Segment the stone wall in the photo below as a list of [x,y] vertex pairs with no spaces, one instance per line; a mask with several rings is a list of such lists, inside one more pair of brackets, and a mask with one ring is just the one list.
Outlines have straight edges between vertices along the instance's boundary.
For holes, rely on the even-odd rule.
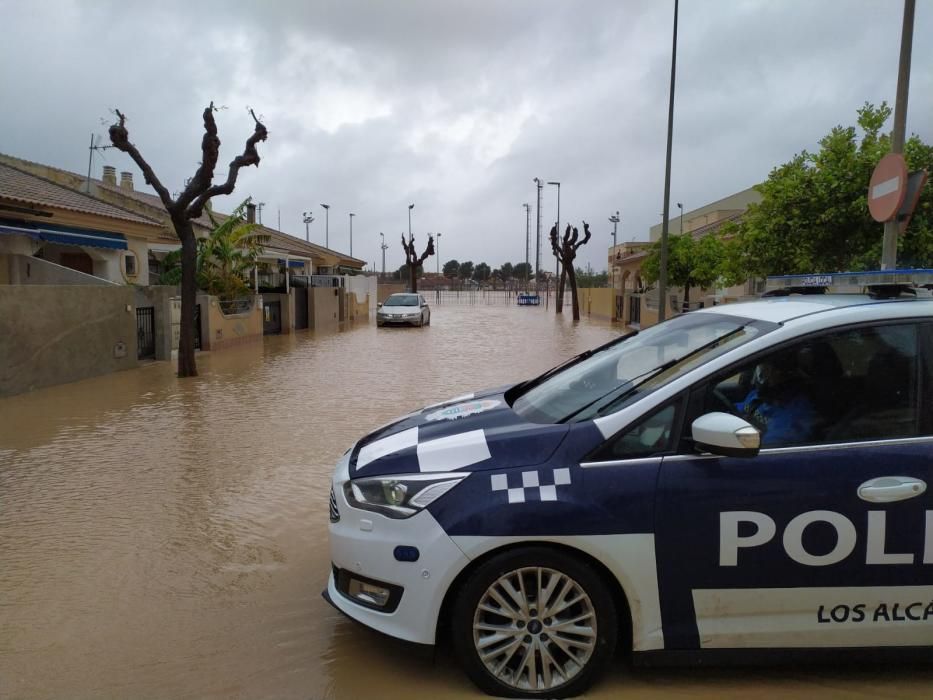
[[0,289],[0,396],[8,396],[48,386],[69,382],[137,366],[136,320],[133,288],[124,286],[2,285]]

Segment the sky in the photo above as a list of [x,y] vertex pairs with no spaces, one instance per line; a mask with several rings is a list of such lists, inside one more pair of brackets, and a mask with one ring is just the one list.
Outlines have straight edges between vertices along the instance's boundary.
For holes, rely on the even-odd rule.
[[[325,243],[325,203],[331,205],[326,233],[330,247],[349,254],[352,211],[352,254],[381,270],[380,232],[386,240],[386,271],[404,263],[400,238],[410,225],[420,252],[430,233],[440,232],[439,255],[425,263],[427,271],[453,258],[498,265],[525,261],[526,202],[530,209],[531,263],[535,264],[536,178],[560,182],[560,220],[581,228],[588,221],[594,238],[578,252],[577,265],[605,270],[613,226],[608,216],[620,211],[619,241],[648,240],[648,229],[662,219],[674,0],[257,0],[221,1],[0,0],[5,31],[0,51],[4,107],[0,112],[0,152],[86,174],[91,136],[100,133],[104,145],[115,107],[126,115],[131,139],[170,191],[178,191],[199,166],[203,108],[213,100],[222,145],[217,175],[220,180],[254,128],[247,108],[253,108],[270,131],[259,167],[241,170],[234,195],[213,200],[217,211],[230,211],[247,196],[264,203],[262,222],[304,239],[303,212],[311,212],[310,241]],[[865,102],[894,104],[903,7],[897,0],[685,0],[680,3],[670,205],[671,217],[706,204],[765,180],[770,170],[804,149],[812,150],[834,125],[855,125],[856,110]],[[919,0],[916,13],[907,130],[933,142],[933,5],[933,0]],[[542,269],[554,269],[546,234],[557,217],[558,187],[545,185],[541,193]],[[93,175],[107,165],[133,172],[137,188],[146,186],[128,155],[108,149],[94,154]]]

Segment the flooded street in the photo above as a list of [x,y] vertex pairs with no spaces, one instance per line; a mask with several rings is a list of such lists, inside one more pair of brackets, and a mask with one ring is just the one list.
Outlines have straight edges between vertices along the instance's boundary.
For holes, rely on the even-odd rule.
[[[373,320],[331,333],[300,333],[199,357],[200,378],[180,381],[166,362],[0,401],[0,698],[112,697],[141,698],[342,698],[481,697],[444,650],[433,658],[344,619],[320,597],[329,571],[327,500],[333,463],[358,437],[393,417],[458,394],[525,378],[619,334],[618,326],[586,320],[576,325],[538,307],[435,306],[431,326],[421,329],[377,329]],[[787,697],[930,697],[933,693],[933,668],[915,668],[631,671],[620,659],[620,668],[602,681],[588,697]]]

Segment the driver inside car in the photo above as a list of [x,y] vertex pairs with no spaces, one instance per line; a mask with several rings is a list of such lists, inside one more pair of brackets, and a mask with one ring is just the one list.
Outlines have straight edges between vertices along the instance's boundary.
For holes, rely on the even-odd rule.
[[814,436],[817,413],[808,392],[804,375],[799,371],[795,354],[785,352],[766,358],[755,367],[752,378],[752,388],[744,399],[736,405],[740,415],[754,425],[761,433],[761,446],[766,448],[808,443]]

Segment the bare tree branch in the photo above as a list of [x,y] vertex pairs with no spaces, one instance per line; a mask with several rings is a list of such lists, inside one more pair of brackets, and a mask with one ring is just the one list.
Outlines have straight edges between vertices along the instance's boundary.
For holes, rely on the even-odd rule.
[[[192,219],[200,217],[203,212],[204,205],[209,198],[221,194],[229,194],[233,192],[239,171],[243,167],[259,164],[261,159],[256,148],[258,142],[267,140],[268,131],[255,115],[254,110],[249,111],[255,122],[254,132],[247,140],[243,152],[231,161],[228,172],[227,180],[222,184],[211,186],[199,194],[187,209],[187,216]],[[213,107],[211,102],[211,107],[205,110],[205,128],[208,132],[205,136],[202,146],[205,156],[205,163],[197,172],[201,172],[208,160],[208,152],[213,158],[209,174],[213,178],[213,169],[217,160],[220,141],[216,137],[216,128],[212,113]],[[209,125],[213,125],[216,144],[211,152],[208,143],[210,130]]]
[[155,189],[167,210],[171,212],[175,203],[172,199],[168,190],[157,177],[151,167],[141,155],[137,148],[129,141],[128,131],[125,125],[125,116],[117,109],[113,109],[119,119],[119,123],[111,125],[108,130],[111,142],[117,149],[130,155],[142,172],[146,183],[150,185]]

